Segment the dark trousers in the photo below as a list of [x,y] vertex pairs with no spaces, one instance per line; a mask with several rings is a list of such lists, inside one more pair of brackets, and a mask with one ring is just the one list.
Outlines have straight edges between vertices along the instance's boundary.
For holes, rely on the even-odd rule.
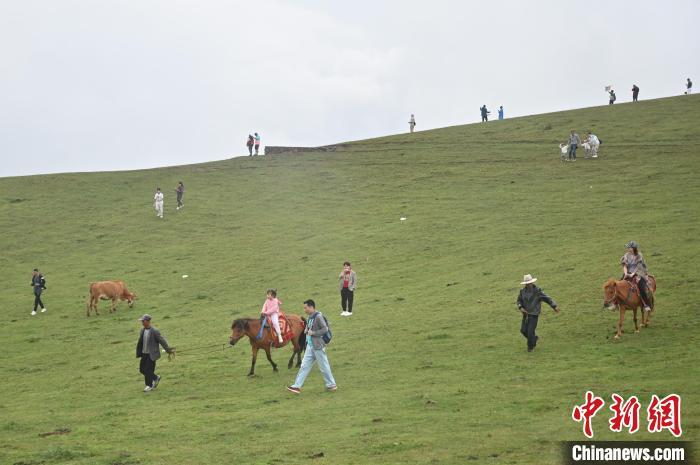
[[342,310],[352,313],[353,297],[354,291],[352,291],[347,288],[341,288],[341,304]]
[[568,158],[571,159],[576,159],[577,144],[570,144],[569,147]]
[[537,337],[535,333],[538,322],[538,315],[524,315],[522,319],[521,328],[521,334],[527,338],[527,345],[529,351],[535,348],[537,341]]
[[638,101],[638,93],[633,93],[633,101],[636,101],[634,102]]
[[44,307],[45,309],[43,302],[42,303],[40,296],[41,296],[40,292],[39,294],[35,293],[34,310],[35,311],[36,311],[38,306],[43,309]]
[[140,371],[144,376],[144,381],[147,386],[152,386],[153,382],[156,378],[155,372],[156,362],[152,360],[148,354],[142,354],[140,362]]
[[253,145],[249,145],[247,146],[249,151],[249,156],[252,156],[253,154]]
[[651,307],[651,300],[649,297],[648,289],[648,285],[646,279],[640,277],[638,285],[641,299],[644,305]]
[[488,117],[487,115],[483,115],[482,113],[482,122],[486,122],[488,121]]
[[182,207],[183,205],[183,200],[182,202],[183,197],[183,193],[179,192],[177,194],[177,205],[178,207]]

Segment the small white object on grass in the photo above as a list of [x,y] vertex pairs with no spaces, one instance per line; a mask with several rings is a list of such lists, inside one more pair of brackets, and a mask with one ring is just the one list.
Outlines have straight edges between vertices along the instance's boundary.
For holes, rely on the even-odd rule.
[[402,217],[401,216],[400,221],[405,221],[406,219],[406,217]]
[[189,275],[185,274],[183,275],[182,276],[183,280],[184,279],[188,278],[188,276]]

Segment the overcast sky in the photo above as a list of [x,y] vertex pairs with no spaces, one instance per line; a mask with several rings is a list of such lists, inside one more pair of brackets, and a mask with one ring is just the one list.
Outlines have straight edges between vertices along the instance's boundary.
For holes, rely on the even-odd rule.
[[121,170],[199,162],[244,155],[247,134],[259,131],[265,145],[319,145],[407,131],[409,115],[414,112],[420,130],[478,121],[482,103],[493,112],[502,104],[508,117],[608,103],[603,86],[613,84],[620,102],[629,101],[633,82],[641,88],[640,99],[682,94],[686,77],[694,78],[700,88],[700,1],[485,1],[251,0],[247,1],[177,0],[0,0],[0,176],[73,171]]

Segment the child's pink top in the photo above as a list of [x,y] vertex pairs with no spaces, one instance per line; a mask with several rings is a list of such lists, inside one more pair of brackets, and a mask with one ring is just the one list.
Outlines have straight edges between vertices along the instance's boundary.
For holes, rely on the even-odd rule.
[[281,302],[276,298],[272,299],[266,299],[261,311],[262,314],[269,316],[273,314],[280,314],[280,308]]

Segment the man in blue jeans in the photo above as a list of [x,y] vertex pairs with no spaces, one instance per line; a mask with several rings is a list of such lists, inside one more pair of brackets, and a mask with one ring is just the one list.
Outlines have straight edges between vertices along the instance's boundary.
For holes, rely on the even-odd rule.
[[330,391],[337,391],[337,386],[331,371],[325,349],[325,343],[322,336],[327,333],[329,329],[321,312],[316,310],[314,301],[310,299],[303,303],[304,311],[308,317],[305,333],[307,338],[307,342],[303,360],[295,381],[291,386],[287,386],[287,390],[296,394],[300,394],[304,383],[313,366],[314,362],[318,362],[318,366],[324,378],[326,389]]

